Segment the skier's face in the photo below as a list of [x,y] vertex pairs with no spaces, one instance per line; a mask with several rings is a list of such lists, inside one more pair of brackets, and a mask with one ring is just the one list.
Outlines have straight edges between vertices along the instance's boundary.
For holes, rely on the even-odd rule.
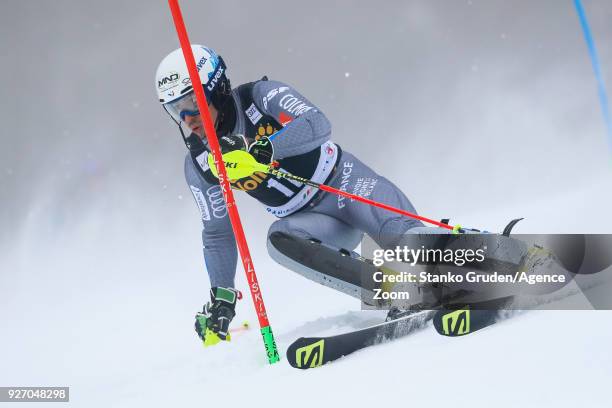
[[[202,120],[199,114],[193,116],[186,114],[183,120],[185,123],[193,133],[197,134],[200,138],[205,139],[205,133]],[[213,124],[216,122],[218,112],[211,103],[208,106],[210,113]]]

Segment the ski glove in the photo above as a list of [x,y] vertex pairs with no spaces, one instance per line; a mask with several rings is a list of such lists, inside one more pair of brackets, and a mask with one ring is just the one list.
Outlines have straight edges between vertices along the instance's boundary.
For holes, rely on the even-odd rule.
[[267,165],[273,162],[274,150],[271,140],[267,136],[263,136],[249,146],[248,152],[255,158],[257,162]]
[[214,287],[210,289],[211,299],[203,308],[203,311],[196,314],[195,328],[196,332],[203,342],[205,346],[214,345],[221,341],[230,341],[229,326],[231,321],[235,315],[235,307],[237,300],[242,298],[241,292],[233,288]]

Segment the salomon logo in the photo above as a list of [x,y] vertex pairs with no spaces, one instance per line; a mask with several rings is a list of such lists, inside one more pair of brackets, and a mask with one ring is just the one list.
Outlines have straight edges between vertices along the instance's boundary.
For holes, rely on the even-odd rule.
[[456,311],[445,314],[442,318],[443,328],[443,334],[450,336],[458,336],[470,333],[470,309],[462,309]]
[[297,349],[295,353],[296,360],[296,364],[298,368],[307,367],[312,368],[317,367],[323,364],[324,338],[314,343]]

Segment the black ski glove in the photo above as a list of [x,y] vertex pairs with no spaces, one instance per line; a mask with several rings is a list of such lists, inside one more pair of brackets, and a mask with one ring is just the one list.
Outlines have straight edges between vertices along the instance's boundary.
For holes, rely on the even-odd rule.
[[199,337],[203,340],[205,345],[211,345],[219,341],[209,337],[217,337],[221,340],[229,340],[229,326],[231,321],[235,315],[235,307],[237,300],[242,298],[241,292],[233,288],[214,287],[210,289],[211,301],[204,305],[203,312],[196,315],[195,329]]
[[268,165],[273,161],[274,154],[274,150],[271,140],[266,136],[262,136],[261,138],[251,144],[248,151],[256,160],[258,162],[263,164]]

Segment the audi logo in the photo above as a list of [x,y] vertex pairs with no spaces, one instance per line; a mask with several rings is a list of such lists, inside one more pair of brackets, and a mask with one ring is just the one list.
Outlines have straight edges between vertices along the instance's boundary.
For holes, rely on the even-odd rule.
[[217,185],[209,187],[206,191],[206,195],[207,195],[212,208],[213,216],[216,218],[224,218],[227,214],[227,209],[222,193],[221,187]]

